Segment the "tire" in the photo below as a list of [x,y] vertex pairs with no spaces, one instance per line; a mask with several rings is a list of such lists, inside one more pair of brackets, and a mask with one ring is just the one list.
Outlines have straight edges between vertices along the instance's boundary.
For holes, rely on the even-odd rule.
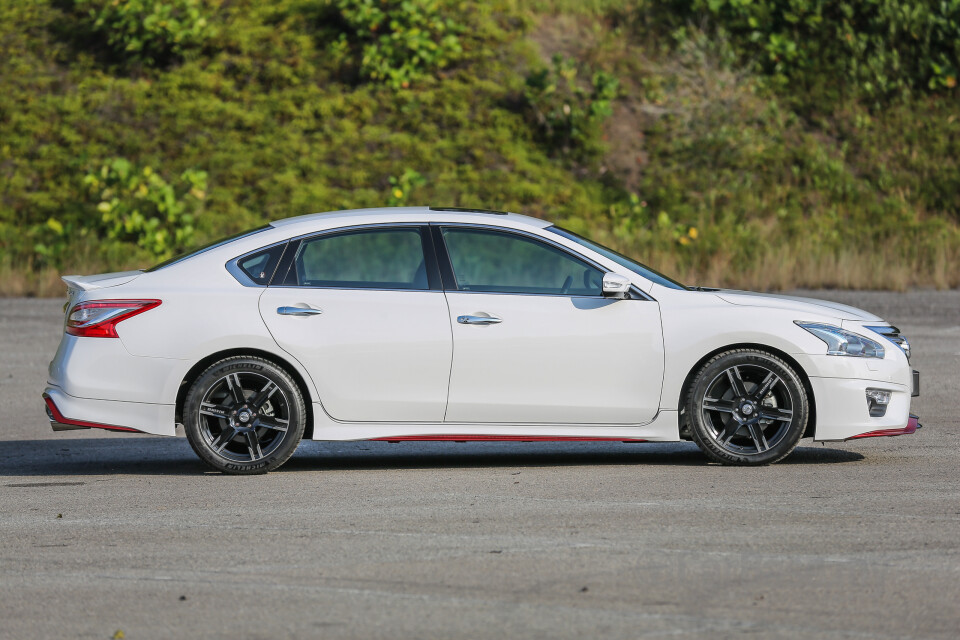
[[794,450],[805,432],[809,413],[809,402],[804,386],[795,370],[779,357],[760,350],[738,349],[718,354],[703,365],[694,378],[687,392],[685,407],[693,440],[710,459],[728,465],[766,465],[782,460]]
[[187,394],[184,407],[184,423],[187,439],[198,456],[212,468],[227,474],[260,474],[277,469],[291,457],[302,439],[306,418],[304,400],[297,384],[283,368],[263,358],[239,356],[224,359],[213,364],[196,379]]

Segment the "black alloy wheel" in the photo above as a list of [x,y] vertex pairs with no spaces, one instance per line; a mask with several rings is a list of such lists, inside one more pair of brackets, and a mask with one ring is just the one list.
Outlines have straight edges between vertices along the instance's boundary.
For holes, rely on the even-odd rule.
[[708,457],[724,464],[747,465],[764,465],[783,459],[796,447],[805,432],[809,411],[809,400],[800,378],[791,366],[775,355],[758,350],[738,349],[719,354],[702,366],[688,389],[685,411],[693,439]]
[[240,356],[224,359],[214,364],[198,377],[187,394],[184,410],[184,424],[188,441],[201,459],[213,468],[225,473],[240,474],[264,473],[278,468],[292,456],[303,435],[306,415],[303,397],[296,383],[286,371],[272,362],[261,358]]

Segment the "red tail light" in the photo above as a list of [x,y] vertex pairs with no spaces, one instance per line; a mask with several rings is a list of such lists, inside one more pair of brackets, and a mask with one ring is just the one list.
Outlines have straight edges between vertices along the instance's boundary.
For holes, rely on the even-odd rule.
[[161,300],[150,299],[148,300],[103,300],[82,302],[74,306],[69,313],[66,325],[66,333],[76,336],[91,337],[117,338],[116,325],[122,321],[161,305]]

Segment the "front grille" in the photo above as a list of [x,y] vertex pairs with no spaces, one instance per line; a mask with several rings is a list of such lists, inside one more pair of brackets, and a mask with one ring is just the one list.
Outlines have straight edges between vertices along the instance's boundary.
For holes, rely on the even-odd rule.
[[909,360],[911,353],[910,345],[906,338],[902,335],[897,327],[891,326],[868,326],[867,329],[879,334],[899,347],[905,354]]

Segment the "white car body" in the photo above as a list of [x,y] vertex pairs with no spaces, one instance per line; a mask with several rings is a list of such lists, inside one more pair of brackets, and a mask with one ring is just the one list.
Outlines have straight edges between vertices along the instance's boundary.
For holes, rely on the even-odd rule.
[[[50,366],[45,396],[54,428],[104,427],[175,436],[186,388],[204,365],[228,354],[258,354],[278,362],[300,382],[313,419],[307,433],[315,440],[410,439],[595,439],[681,441],[679,414],[686,380],[706,357],[733,347],[761,347],[792,363],[808,384],[814,413],[807,434],[821,441],[840,441],[866,434],[889,435],[909,433],[913,374],[904,351],[866,327],[890,325],[866,311],[828,302],[743,292],[686,290],[661,285],[568,238],[549,231],[549,222],[524,216],[416,208],[362,210],[310,215],[274,222],[269,228],[215,247],[155,271],[64,278],[71,288],[68,309],[89,300],[161,300],[162,304],[116,325],[119,340],[65,335]],[[506,294],[436,289],[427,291],[257,286],[242,283],[226,266],[235,258],[275,243],[341,228],[383,225],[476,225],[516,231],[560,246],[606,271],[624,275],[643,299],[615,300],[600,297]],[[879,341],[886,347],[882,358],[827,356],[825,342],[795,324],[796,320],[832,324]],[[869,388],[890,391],[889,407],[882,417],[869,416],[864,392]],[[462,315],[497,316],[503,322],[493,325],[466,325],[456,321]],[[289,305],[323,312],[307,317],[278,315],[277,309]]]

